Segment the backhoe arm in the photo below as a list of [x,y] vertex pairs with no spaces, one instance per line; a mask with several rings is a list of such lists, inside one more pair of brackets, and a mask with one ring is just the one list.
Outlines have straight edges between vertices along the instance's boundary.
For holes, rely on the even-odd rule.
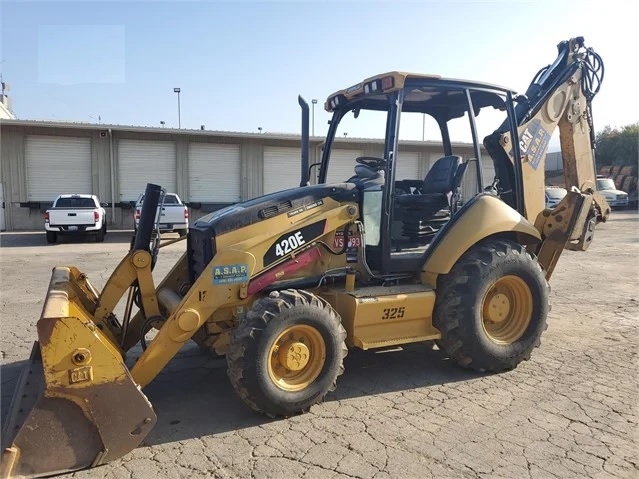
[[[487,149],[496,162],[497,172],[502,187],[519,193],[510,197],[511,205],[517,208],[542,233],[542,241],[536,252],[549,278],[563,249],[584,250],[588,248],[596,224],[607,219],[610,209],[602,195],[596,191],[596,174],[591,102],[598,90],[603,76],[603,65],[599,56],[591,49],[584,47],[583,38],[579,37],[558,44],[559,53],[555,62],[538,73],[525,94],[516,98],[518,103],[514,110],[517,125],[515,142],[507,120],[496,133],[485,139]],[[554,210],[545,209],[545,159],[550,139],[558,126],[564,167],[565,184],[568,194]]]

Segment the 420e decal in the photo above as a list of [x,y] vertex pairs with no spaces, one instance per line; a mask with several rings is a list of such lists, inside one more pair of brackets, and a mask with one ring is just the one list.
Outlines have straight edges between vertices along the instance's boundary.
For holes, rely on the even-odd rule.
[[287,233],[281,236],[273,243],[264,256],[263,263],[265,267],[273,263],[292,252],[304,246],[323,234],[326,222],[326,220],[322,220],[297,230]]

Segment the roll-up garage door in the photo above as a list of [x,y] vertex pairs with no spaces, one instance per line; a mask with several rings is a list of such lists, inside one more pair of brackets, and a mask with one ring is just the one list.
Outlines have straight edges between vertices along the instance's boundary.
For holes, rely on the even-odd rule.
[[[471,158],[465,171],[461,186],[462,202],[464,203],[477,194],[479,191],[477,176],[477,161]],[[493,161],[489,156],[485,155],[482,158],[482,172],[484,187],[485,188],[491,185],[494,179],[495,171]]]
[[271,193],[299,186],[301,175],[301,148],[289,147],[264,147],[264,169],[263,190],[264,194]]
[[28,197],[29,201],[52,201],[60,194],[92,194],[91,155],[91,142],[89,138],[40,136],[25,136],[25,156]]
[[168,192],[176,193],[176,146],[174,142],[164,141],[152,141],[121,139],[118,143],[119,189],[121,201],[134,201],[144,192],[147,183],[153,183],[162,186]]
[[241,199],[240,186],[240,145],[231,145],[196,143],[190,143],[188,150],[189,172],[189,200],[201,202],[236,202]]
[[491,157],[487,155],[483,155],[482,158],[483,175],[484,186],[489,186],[494,180],[495,174],[495,170],[494,163]]
[[332,149],[331,151],[327,179],[327,183],[337,183],[344,182],[354,175],[354,168],[357,163],[355,161],[356,158],[362,156],[362,151],[358,150],[344,149]]
[[420,154],[417,152],[408,152],[400,151],[398,154],[395,176],[396,181],[407,179],[421,179],[419,173],[419,162]]

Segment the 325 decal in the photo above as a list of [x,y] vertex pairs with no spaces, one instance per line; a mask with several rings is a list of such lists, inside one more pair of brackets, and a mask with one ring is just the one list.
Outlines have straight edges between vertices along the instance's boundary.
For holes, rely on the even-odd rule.
[[405,311],[405,307],[395,307],[393,308],[386,308],[383,310],[383,314],[381,319],[385,320],[388,319],[399,319],[404,317]]

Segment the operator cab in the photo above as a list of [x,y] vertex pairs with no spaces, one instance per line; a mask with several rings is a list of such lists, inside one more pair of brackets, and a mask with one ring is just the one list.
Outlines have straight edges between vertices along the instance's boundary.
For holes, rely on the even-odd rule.
[[[362,215],[366,261],[373,270],[391,274],[418,270],[429,248],[460,209],[479,193],[499,195],[506,203],[514,204],[512,164],[507,157],[491,157],[490,152],[499,150],[494,143],[497,133],[492,129],[480,145],[476,117],[485,110],[493,110],[504,121],[501,128],[509,128],[507,104],[512,104],[512,92],[500,87],[472,82],[445,79],[435,76],[392,72],[370,78],[348,89],[339,91],[329,97],[324,108],[333,114],[323,151],[317,183],[353,183],[360,192],[360,208]],[[383,150],[373,152],[352,151],[350,177],[344,174],[344,149],[340,149],[341,136],[338,131],[342,124],[348,123],[349,128],[355,128],[361,122],[359,130],[368,133],[378,128],[378,138],[384,138]],[[437,141],[424,141],[424,126],[426,117],[437,131]],[[419,120],[417,132],[422,141],[410,137],[411,121],[414,135],[415,119]],[[451,137],[462,138],[463,142],[451,141]],[[340,152],[336,160],[332,159],[336,151]]]

